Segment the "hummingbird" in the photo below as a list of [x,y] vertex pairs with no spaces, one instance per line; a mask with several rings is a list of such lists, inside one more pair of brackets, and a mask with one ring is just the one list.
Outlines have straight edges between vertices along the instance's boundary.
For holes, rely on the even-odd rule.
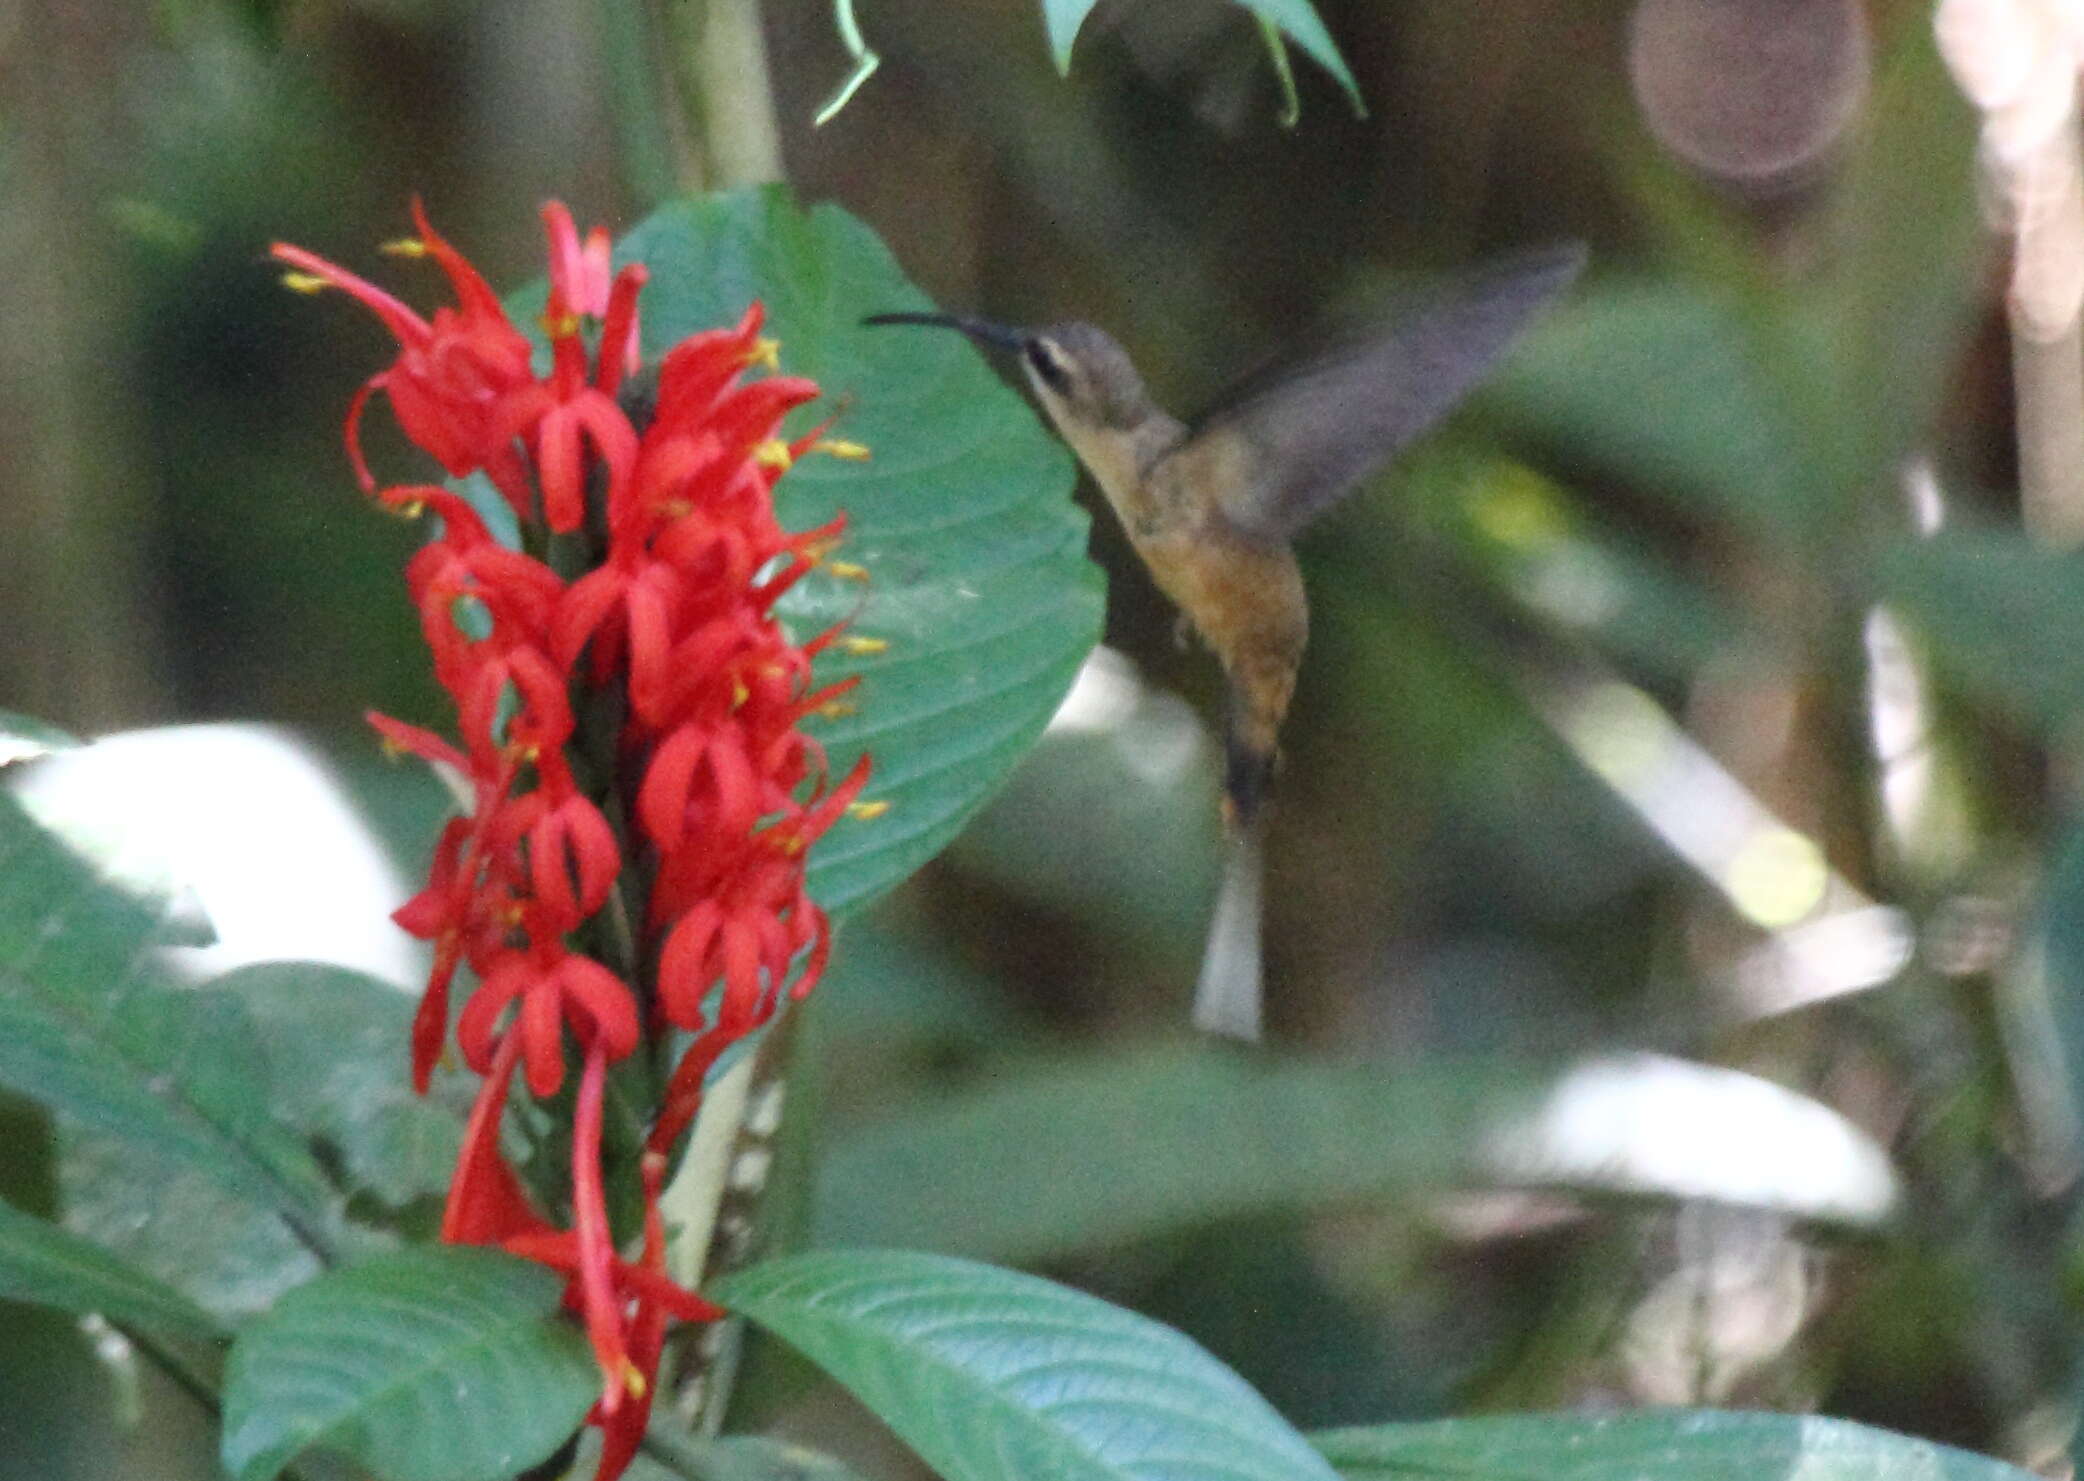
[[1224,810],[1232,845],[1197,988],[1193,1023],[1204,1030],[1250,1041],[1260,1037],[1262,991],[1259,944],[1262,813],[1309,632],[1307,597],[1292,543],[1298,532],[1444,415],[1482,380],[1539,310],[1561,294],[1585,264],[1583,245],[1572,243],[1507,256],[1434,290],[1395,318],[1353,325],[1235,385],[1191,423],[1156,406],[1125,350],[1103,330],[1082,321],[1023,329],[956,314],[903,312],[869,315],[864,324],[941,326],[1015,355],[1036,399],[1104,496],[1154,581],[1219,660],[1227,680]]

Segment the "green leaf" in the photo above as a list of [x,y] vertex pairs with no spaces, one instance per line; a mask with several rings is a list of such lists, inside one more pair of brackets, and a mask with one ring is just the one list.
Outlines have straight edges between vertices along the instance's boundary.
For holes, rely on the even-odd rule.
[[1346,1481],[1397,1481],[1401,1478],[1452,1476],[1464,1481],[1602,1481],[1621,1476],[1642,1481],[1885,1481],[2025,1481],[2029,1473],[1974,1454],[1850,1422],[1813,1416],[1711,1411],[1658,1411],[1611,1415],[1504,1416],[1329,1431],[1311,1439]]
[[2084,648],[2074,637],[2084,629],[2084,557],[2040,547],[2015,531],[1944,529],[1927,539],[1906,541],[1884,555],[1880,572],[1882,597],[1927,640],[1940,669],[1962,689],[2053,735],[2071,725],[2084,701]]
[[1220,1481],[1330,1480],[1326,1466],[1305,1441],[1250,1387],[1187,1338],[1142,1316],[1032,1276],[905,1250],[811,1253],[761,1265],[720,1282],[712,1294],[724,1304],[783,1338],[857,1396],[947,1481]]
[[[1268,1064],[1215,1049],[1098,1058],[992,1080],[978,1090],[925,1103],[865,1127],[832,1147],[820,1168],[817,1243],[857,1245],[911,1244],[1018,1261],[1148,1237],[1192,1224],[1257,1211],[1318,1207],[1446,1181],[1470,1170],[1477,1135],[1541,1085],[1529,1076],[1476,1067]],[[1019,1157],[977,1156],[979,1147],[1018,1147]]]
[[[236,1325],[264,1311],[289,1289],[317,1276],[322,1268],[316,1256],[267,1205],[228,1191],[222,1179],[200,1172],[197,1164],[129,1137],[96,1130],[68,1116],[56,1125],[62,1222],[69,1231],[94,1242],[185,1295],[225,1324]],[[355,1226],[346,1224],[338,1232],[352,1235]]]
[[1816,363],[1833,373],[1808,403],[1828,416],[1829,442],[1818,450],[1839,499],[1858,499],[1894,478],[1902,459],[1923,440],[1943,390],[1951,378],[1984,294],[1976,263],[1985,248],[1975,177],[1976,121],[1942,62],[1931,26],[1907,26],[1881,74],[1846,170],[1833,243],[1837,263],[1817,315],[1828,330]]
[[182,1295],[95,1244],[0,1201],[0,1298],[29,1302],[79,1314],[98,1313],[120,1323],[207,1340],[223,1336],[220,1325]]
[[[1359,87],[1310,0],[1237,0],[1263,22],[1284,33],[1331,74],[1348,97],[1357,116],[1366,117],[1366,109]],[[1053,58],[1060,74],[1068,74],[1076,38],[1098,0],[1041,0]]]
[[576,1429],[599,1392],[600,1375],[576,1326],[558,1314],[563,1282],[554,1272],[494,1251],[434,1246],[386,1256],[329,1274],[286,1295],[267,1316],[243,1331],[233,1346],[227,1372],[221,1459],[238,1481],[267,1481],[314,1445],[346,1454],[386,1481],[484,1481],[511,1476],[547,1456]]
[[380,980],[349,969],[315,962],[273,962],[242,968],[215,980],[210,987],[242,1001],[264,1048],[277,1118],[333,1152],[350,1185],[395,1206],[447,1188],[461,1142],[462,1119],[454,1108],[413,1093],[408,1076],[408,1045],[415,1000]]
[[174,989],[132,994],[109,1016],[8,972],[0,970],[0,1083],[96,1127],[152,1147],[158,1155],[184,1159],[231,1190],[275,1209],[304,1234],[322,1243],[333,1195],[317,1166],[297,1139],[273,1121],[264,1084],[255,1072],[259,1049],[237,1001],[219,994]]
[[839,411],[838,434],[871,448],[868,463],[807,455],[777,486],[778,511],[788,528],[810,528],[845,510],[850,522],[841,557],[867,569],[866,583],[821,572],[794,587],[780,610],[801,637],[851,618],[853,634],[887,643],[885,651],[820,660],[820,680],[860,674],[854,714],[815,731],[841,772],[865,749],[876,767],[863,800],[890,804],[882,817],[842,820],[812,853],[811,888],[828,909],[856,906],[891,888],[939,851],[999,785],[1045,726],[1098,635],[1104,597],[1100,575],[1084,556],[1088,520],[1069,498],[1074,476],[1069,455],[959,335],[860,326],[866,312],[931,308],[868,228],[832,205],[801,212],[779,187],[728,193],[670,205],[633,230],[619,251],[650,266],[642,326],[650,354],[695,331],[736,322],[755,298],[765,303],[786,371],[816,378],[829,399],[799,413],[801,430]]

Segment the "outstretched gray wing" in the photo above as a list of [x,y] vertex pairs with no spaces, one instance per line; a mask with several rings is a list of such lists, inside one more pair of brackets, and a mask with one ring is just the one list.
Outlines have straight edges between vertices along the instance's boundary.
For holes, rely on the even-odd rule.
[[1201,418],[1176,453],[1176,475],[1186,480],[1214,477],[1219,509],[1237,529],[1254,538],[1284,541],[1451,409],[1486,375],[1538,310],[1562,292],[1584,266],[1583,245],[1571,243],[1503,258],[1422,299],[1418,307],[1377,330],[1346,335],[1314,354],[1239,385]]

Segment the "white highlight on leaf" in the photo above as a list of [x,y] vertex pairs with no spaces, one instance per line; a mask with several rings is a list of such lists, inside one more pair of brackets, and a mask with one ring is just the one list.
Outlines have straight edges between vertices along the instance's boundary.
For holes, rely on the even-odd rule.
[[416,984],[425,971],[422,949],[387,918],[414,888],[388,856],[321,755],[286,728],[254,724],[204,724],[126,731],[27,765],[8,778],[17,798],[35,818],[121,883],[151,892],[193,897],[216,931],[214,946],[165,948],[176,969],[205,978],[260,961],[295,959],[336,963],[399,985]]

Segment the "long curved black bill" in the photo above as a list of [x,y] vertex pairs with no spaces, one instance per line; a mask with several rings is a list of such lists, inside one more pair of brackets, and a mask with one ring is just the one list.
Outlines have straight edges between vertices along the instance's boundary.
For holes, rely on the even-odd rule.
[[866,326],[917,325],[954,329],[979,342],[1018,352],[1024,348],[1029,336],[1017,329],[965,316],[922,312],[894,312],[869,315],[860,322]]

